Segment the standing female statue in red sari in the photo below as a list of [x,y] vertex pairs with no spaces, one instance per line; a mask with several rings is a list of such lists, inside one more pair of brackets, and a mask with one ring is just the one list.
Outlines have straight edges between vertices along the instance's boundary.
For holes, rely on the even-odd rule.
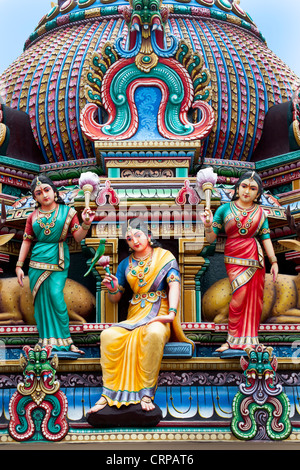
[[265,271],[263,250],[257,238],[259,237],[271,264],[271,273],[275,283],[278,273],[278,265],[271,240],[267,217],[263,209],[259,204],[261,195],[263,191],[262,182],[258,174],[250,171],[243,174],[236,185],[232,201],[221,206],[217,209],[213,218],[211,211],[206,209],[203,218],[206,238],[209,243],[214,242],[220,230],[224,228],[227,238],[224,253],[224,259],[227,272],[232,288],[232,296],[229,307],[228,330],[227,342],[220,347],[216,352],[223,352],[230,348],[235,349],[241,349],[258,344],[258,331],[263,305],[263,298]]

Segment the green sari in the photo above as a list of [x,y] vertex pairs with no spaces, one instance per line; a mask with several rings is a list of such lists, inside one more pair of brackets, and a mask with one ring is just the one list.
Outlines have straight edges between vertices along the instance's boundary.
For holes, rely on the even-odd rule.
[[32,228],[37,240],[33,248],[28,272],[30,283],[30,288],[33,294],[34,302],[35,318],[39,335],[39,343],[42,346],[51,345],[53,350],[60,351],[70,350],[70,346],[73,342],[70,335],[68,310],[65,302],[63,292],[68,274],[68,270],[70,262],[70,256],[68,247],[65,241],[71,222],[76,213],[75,209],[59,204],[57,208],[49,218],[43,217],[38,217],[32,224]]

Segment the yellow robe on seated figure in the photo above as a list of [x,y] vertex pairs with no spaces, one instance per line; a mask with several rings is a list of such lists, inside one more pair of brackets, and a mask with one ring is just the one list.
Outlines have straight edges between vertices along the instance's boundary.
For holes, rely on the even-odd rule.
[[140,263],[131,256],[121,262],[116,273],[120,288],[124,290],[126,279],[133,293],[128,312],[127,320],[114,325],[101,333],[101,362],[103,378],[103,390],[102,394],[107,400],[109,405],[119,406],[139,403],[143,396],[154,398],[162,358],[165,344],[171,339],[177,341],[190,342],[185,336],[182,330],[178,313],[172,323],[154,322],[148,325],[149,321],[158,315],[168,315],[169,306],[167,289],[170,282],[180,282],[180,275],[177,262],[170,252],[161,248],[154,248],[152,256]]

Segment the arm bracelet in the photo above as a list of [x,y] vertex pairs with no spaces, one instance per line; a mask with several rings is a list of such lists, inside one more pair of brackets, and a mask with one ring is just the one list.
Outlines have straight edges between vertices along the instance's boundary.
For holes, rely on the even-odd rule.
[[108,289],[108,293],[112,295],[116,295],[117,293],[121,292],[119,288],[118,288],[114,291],[109,291]]
[[214,231],[213,230],[212,226],[208,226],[210,227],[205,227],[205,229],[206,233],[210,233]]
[[23,261],[17,261],[16,266],[17,267],[23,267],[24,263]]
[[271,256],[270,258],[269,256],[269,261],[271,264],[276,263],[277,263],[277,257],[275,256]]
[[169,312],[175,312],[176,315],[177,313],[177,309],[175,308],[169,308]]
[[81,225],[84,230],[89,230],[90,226],[91,225],[85,224],[83,221],[82,225]]

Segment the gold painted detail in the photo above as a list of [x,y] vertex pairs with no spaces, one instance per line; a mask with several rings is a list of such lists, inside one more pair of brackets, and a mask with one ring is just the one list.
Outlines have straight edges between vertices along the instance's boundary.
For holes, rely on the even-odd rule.
[[[240,364],[239,359],[232,359],[227,362],[219,358],[205,357],[203,358],[179,359],[163,359],[161,365],[160,371],[196,371],[203,370],[208,371],[217,370],[236,371]],[[57,372],[72,372],[77,373],[83,371],[99,371],[100,364],[99,363],[99,358],[80,358],[76,360],[76,365],[73,360],[67,360],[60,362],[57,368]],[[19,360],[14,359],[10,360],[0,361],[0,369],[1,373],[18,373],[20,370]],[[294,358],[282,357],[278,357],[278,370],[299,370],[299,362],[294,360]]]
[[113,168],[115,167],[120,168],[142,168],[142,169],[151,167],[158,168],[156,167],[163,168],[170,168],[185,167],[189,167],[190,162],[189,159],[185,159],[181,160],[175,158],[171,160],[167,159],[166,160],[158,159],[145,159],[106,159],[106,168]]
[[166,160],[159,157],[147,158],[144,160],[136,158],[128,158],[128,155],[123,157],[121,156],[117,158],[107,158],[103,152],[112,151],[121,151],[123,150],[127,152],[140,151],[144,152],[146,148],[152,151],[186,151],[193,152],[193,157],[194,165],[198,164],[201,148],[201,141],[184,141],[179,139],[177,140],[171,140],[162,142],[161,140],[141,141],[112,141],[108,142],[104,141],[95,141],[95,150],[97,162],[98,165],[102,166],[102,162],[104,159],[106,168],[118,167],[119,168],[127,168],[130,166],[133,168],[149,167],[158,166],[161,168],[168,168],[185,167],[189,168],[190,164],[190,158],[179,159],[174,156],[174,160],[167,158]]
[[[28,358],[25,358],[22,354],[20,357],[19,364],[24,371],[24,374],[31,377],[31,381],[20,382],[17,386],[17,391],[24,396],[30,396],[34,402],[38,405],[44,400],[45,396],[55,394],[60,388],[60,382],[54,379],[50,381],[42,380],[47,378],[47,374],[50,370],[53,376],[58,365],[58,359],[55,355],[50,361],[49,356],[49,352],[43,350],[39,344],[38,344],[32,349],[26,346],[25,349],[27,350]],[[41,362],[39,363],[36,356],[41,356]],[[47,363],[47,366],[43,372],[43,368]],[[41,364],[42,368],[39,368],[39,364]]]
[[5,125],[6,124],[0,123],[0,147],[2,146],[4,142],[6,137],[7,129]]
[[35,269],[45,270],[54,271],[60,271],[63,269],[59,267],[59,266],[55,264],[51,264],[47,263],[38,262],[31,260],[29,264],[29,266]]
[[51,275],[51,271],[44,271],[38,279],[34,287],[32,293],[34,301],[35,300],[37,293],[40,287],[45,280]]
[[39,345],[40,343],[42,347],[48,346],[52,346],[65,347],[69,346],[74,343],[71,337],[70,337],[65,339],[63,338],[47,338],[39,339]]
[[64,2],[61,6],[60,8],[60,12],[64,14],[69,12],[74,9],[77,5],[77,2],[74,0],[69,0],[68,2]]
[[[57,206],[54,216],[51,221],[47,222],[43,222],[42,219],[45,218],[48,220],[52,215],[52,211],[48,212],[44,212],[40,210],[38,212],[38,216],[36,219],[36,221],[43,230],[44,228],[44,235],[48,236],[49,235],[51,234],[51,229],[55,227],[58,211],[59,206]],[[37,185],[41,184],[38,181]]]
[[257,345],[259,344],[259,340],[258,337],[252,337],[248,336],[244,337],[238,337],[238,338],[231,335],[228,335],[227,340],[228,341],[230,345],[235,346],[240,345],[238,346],[253,345],[251,346]]
[[234,292],[240,287],[249,282],[255,273],[257,268],[253,267],[249,267],[249,269],[248,269],[241,274],[235,279],[233,281],[231,285],[232,287],[232,292]]
[[163,291],[150,292],[142,294],[135,294],[132,298],[130,302],[131,302],[131,304],[135,305],[141,302],[142,301],[147,301],[151,303],[155,303],[159,298],[167,298],[167,294],[166,291],[162,290]]
[[78,7],[81,8],[85,8],[89,7],[94,4],[96,0],[79,0],[78,3]]
[[121,172],[121,178],[173,178],[175,177],[175,173],[173,169],[157,169],[145,168],[143,169],[123,169]]
[[300,127],[299,122],[298,120],[294,120],[292,125],[293,127],[293,131],[295,139],[299,147],[300,147]]
[[[147,442],[153,442],[157,443],[162,442],[173,443],[194,442],[198,442],[202,441],[207,442],[221,442],[236,441],[236,439],[230,431],[225,429],[221,432],[212,431],[209,429],[206,430],[194,428],[194,429],[189,428],[185,431],[179,431],[174,427],[168,427],[168,429],[158,428],[154,430],[148,430],[146,431],[142,429],[138,431],[119,430],[115,431],[99,430],[85,434],[83,437],[82,431],[75,431],[69,432],[63,442],[87,442],[104,442],[132,442],[136,443]],[[188,465],[193,463],[192,453],[190,456],[185,455],[185,461],[182,456],[182,463]],[[155,457],[153,457],[153,463],[155,463]]]
[[250,260],[238,258],[226,256],[224,256],[224,262],[230,264],[234,264],[242,266],[247,266],[260,267],[260,265],[258,261],[254,259],[248,259]]

